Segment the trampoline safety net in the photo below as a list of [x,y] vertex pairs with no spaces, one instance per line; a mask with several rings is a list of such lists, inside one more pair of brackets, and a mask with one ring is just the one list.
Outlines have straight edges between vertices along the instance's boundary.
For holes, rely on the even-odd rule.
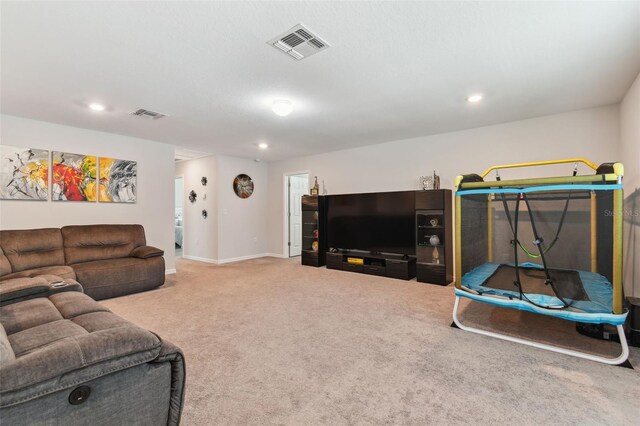
[[461,288],[478,300],[583,322],[620,324],[626,315],[613,315],[613,298],[614,196],[613,185],[602,184],[545,186],[524,188],[458,189],[460,238]]

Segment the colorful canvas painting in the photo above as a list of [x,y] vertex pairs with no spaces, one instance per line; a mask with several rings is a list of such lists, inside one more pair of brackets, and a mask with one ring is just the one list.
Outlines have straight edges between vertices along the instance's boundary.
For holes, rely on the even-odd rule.
[[53,151],[52,156],[52,199],[55,201],[96,201],[96,156],[69,153]]
[[49,151],[32,148],[24,148],[0,145],[0,199],[7,200],[47,200],[48,196],[48,185]]
[[136,191],[137,181],[137,162],[133,161],[101,157],[99,160],[99,202],[135,203],[137,199]]

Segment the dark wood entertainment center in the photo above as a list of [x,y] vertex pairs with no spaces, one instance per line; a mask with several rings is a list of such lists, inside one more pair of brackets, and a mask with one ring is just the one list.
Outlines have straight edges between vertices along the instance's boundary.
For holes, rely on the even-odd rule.
[[328,223],[326,217],[329,196],[304,197],[303,209],[316,214],[317,224],[311,224],[309,230],[320,230],[316,251],[303,249],[302,264],[310,266],[322,266],[326,263],[327,268],[407,280],[416,277],[418,282],[446,285],[453,281],[452,192],[447,189],[415,191],[415,231],[415,255],[370,252],[359,250],[336,250],[329,247],[326,239]]

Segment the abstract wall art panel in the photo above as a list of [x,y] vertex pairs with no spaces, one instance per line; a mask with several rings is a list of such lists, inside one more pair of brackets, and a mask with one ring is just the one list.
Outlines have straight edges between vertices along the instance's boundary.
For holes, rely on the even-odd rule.
[[137,183],[137,161],[132,161],[101,157],[99,160],[99,202],[129,203],[135,203],[137,199],[136,189]]
[[93,156],[54,151],[52,153],[52,199],[55,201],[96,201],[96,173],[97,169],[96,164],[97,157]]
[[46,201],[48,197],[48,181],[49,159],[49,151],[32,148],[24,148],[0,145],[0,199],[7,200],[31,200]]

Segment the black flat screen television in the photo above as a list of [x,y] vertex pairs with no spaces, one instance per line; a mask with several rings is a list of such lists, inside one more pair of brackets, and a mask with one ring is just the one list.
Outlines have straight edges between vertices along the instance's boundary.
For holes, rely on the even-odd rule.
[[359,250],[373,252],[415,255],[415,191],[402,191],[395,192],[332,195],[327,197],[327,211],[328,247],[344,250]]

